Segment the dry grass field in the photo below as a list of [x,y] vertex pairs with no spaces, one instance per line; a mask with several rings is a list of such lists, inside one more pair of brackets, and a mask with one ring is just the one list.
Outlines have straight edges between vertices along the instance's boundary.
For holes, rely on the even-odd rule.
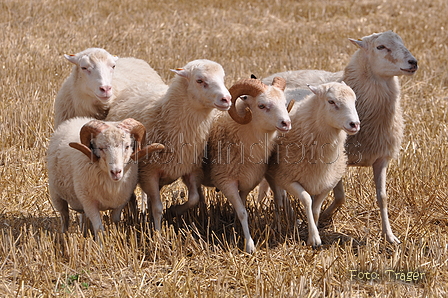
[[[448,297],[448,98],[446,93],[448,82],[448,2],[444,0],[362,0],[268,1],[238,0],[160,1],[113,0],[106,1],[55,0],[0,0],[0,297],[43,297],[56,296],[79,297]],[[356,49],[348,40],[392,29],[401,36],[408,48],[418,60],[420,68],[413,77],[401,77],[402,101],[406,126],[400,157],[391,164],[388,173],[389,212],[393,231],[403,242],[392,246],[381,237],[379,211],[376,201],[371,169],[350,168],[346,176],[347,202],[328,225],[319,229],[324,245],[316,251],[306,246],[307,224],[299,202],[292,200],[295,216],[276,216],[273,200],[256,203],[256,190],[248,203],[251,230],[258,249],[252,256],[244,253],[241,226],[228,202],[211,188],[206,191],[206,203],[181,218],[164,218],[162,233],[156,233],[146,224],[106,225],[103,249],[90,237],[84,238],[77,229],[74,215],[69,234],[59,235],[59,215],[53,208],[49,200],[45,155],[49,139],[53,131],[53,104],[56,93],[71,70],[71,64],[63,58],[63,54],[75,53],[90,47],[101,47],[118,56],[132,56],[146,60],[168,82],[173,76],[169,69],[180,67],[194,59],[205,58],[219,62],[226,70],[226,86],[253,74],[262,77],[281,71],[306,68],[336,71],[343,69]],[[162,190],[165,207],[182,202],[185,194],[182,184],[178,183]]]

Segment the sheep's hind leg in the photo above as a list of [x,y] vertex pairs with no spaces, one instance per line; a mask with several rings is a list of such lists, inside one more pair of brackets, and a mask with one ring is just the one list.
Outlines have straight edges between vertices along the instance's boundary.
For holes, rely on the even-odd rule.
[[321,245],[321,239],[319,235],[317,227],[314,219],[312,207],[312,199],[310,195],[306,191],[298,182],[294,182],[289,185],[287,185],[286,190],[291,194],[299,198],[304,207],[307,218],[308,224],[308,236],[307,245],[311,246],[316,247]]
[[334,197],[332,204],[323,211],[321,216],[321,220],[324,221],[331,219],[335,211],[339,209],[345,202],[345,196],[343,183],[342,178],[333,189]]
[[390,224],[388,216],[388,207],[386,189],[386,177],[389,160],[385,158],[378,158],[373,165],[374,181],[376,186],[377,200],[378,205],[380,209],[380,213],[382,222],[382,233],[385,237],[388,242],[392,243],[401,243],[397,237],[393,233]]
[[233,206],[236,212],[242,226],[244,235],[246,242],[246,252],[251,253],[255,252],[255,247],[254,242],[250,234],[248,222],[248,216],[247,211],[243,203],[239,194],[238,185],[238,181],[234,181],[226,185],[222,185],[225,187],[220,187],[220,189],[225,196],[230,202]]

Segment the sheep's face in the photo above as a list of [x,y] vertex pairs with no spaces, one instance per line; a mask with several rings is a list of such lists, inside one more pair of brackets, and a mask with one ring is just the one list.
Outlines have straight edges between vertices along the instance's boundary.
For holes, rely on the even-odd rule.
[[356,95],[352,89],[344,83],[334,83],[321,84],[317,87],[309,86],[310,90],[317,95],[319,99],[324,106],[324,115],[321,115],[322,121],[326,121],[328,125],[337,129],[343,130],[350,135],[356,134],[360,128],[360,123],[355,104],[356,100]]
[[418,68],[416,59],[405,46],[399,35],[391,31],[373,34],[365,37],[360,40],[350,40],[360,47],[366,54],[369,60],[369,64],[373,72],[377,75],[382,77],[387,76],[414,75]]
[[172,70],[186,79],[188,83],[188,92],[191,103],[196,109],[206,108],[211,109],[216,108],[223,111],[227,111],[231,105],[231,96],[228,90],[225,86],[224,81],[225,74],[221,65],[215,62],[207,60],[196,60],[189,63],[182,69]]
[[99,160],[98,162],[100,167],[103,171],[108,173],[108,175],[112,181],[117,182],[122,179],[127,165],[131,162],[130,158],[133,152],[133,140],[129,134],[118,128],[112,126],[99,134],[92,141],[94,149],[94,154],[98,156]]
[[112,86],[112,82],[116,60],[119,58],[111,55],[106,51],[102,49],[92,48],[94,49],[88,49],[75,55],[64,55],[71,62],[75,64],[78,70],[78,75],[77,79],[82,81],[83,88],[83,92],[92,97],[98,100],[102,103],[105,103],[109,101],[113,95]]
[[291,121],[287,109],[287,102],[283,91],[273,86],[269,86],[266,91],[267,92],[262,93],[256,97],[248,96],[242,96],[241,98],[245,104],[252,110],[252,123],[257,127],[261,128],[267,132],[271,132],[276,130],[283,133],[288,132],[291,128]]

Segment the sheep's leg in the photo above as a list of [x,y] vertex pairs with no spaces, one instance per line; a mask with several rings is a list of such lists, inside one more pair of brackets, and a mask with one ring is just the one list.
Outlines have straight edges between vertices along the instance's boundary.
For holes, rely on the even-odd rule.
[[161,229],[161,225],[163,209],[163,205],[161,201],[160,195],[159,182],[159,177],[148,177],[150,178],[140,182],[142,189],[147,195],[150,201],[153,216],[154,220],[154,229],[160,231]]
[[61,232],[64,233],[68,231],[69,223],[69,209],[67,201],[66,201],[59,197],[52,197],[52,201],[53,205],[58,212],[60,213],[61,219]]
[[[111,213],[111,218],[112,222],[117,223],[121,220],[121,215],[123,208],[124,208],[128,205],[129,207],[128,203],[127,203],[123,205],[118,207],[118,208],[113,209]],[[132,200],[132,196],[134,199],[135,204],[136,202],[136,197],[134,193],[132,193],[131,198]]]
[[308,224],[308,231],[309,235],[308,236],[307,245],[311,246],[316,247],[321,245],[321,241],[316,224],[314,219],[312,207],[312,199],[310,195],[306,191],[298,182],[294,182],[289,185],[287,185],[286,190],[291,194],[299,198],[304,207],[307,218]]
[[247,211],[243,203],[239,194],[238,185],[238,181],[234,181],[230,183],[219,188],[225,196],[230,202],[233,206],[236,212],[242,226],[244,235],[246,242],[246,252],[251,253],[255,252],[255,247],[254,242],[250,234],[248,222],[248,216]]
[[312,203],[312,205],[313,215],[316,226],[318,225],[318,222],[320,214],[322,204],[328,194],[328,192],[323,192],[323,193],[313,196]]
[[258,192],[258,203],[261,203],[265,196],[268,196],[270,188],[269,189],[269,184],[266,179],[264,179],[260,182]]
[[388,242],[392,243],[400,243],[399,239],[393,234],[390,224],[388,216],[388,212],[386,188],[386,177],[389,160],[385,158],[380,158],[375,161],[373,165],[374,181],[376,186],[377,200],[378,205],[380,209],[380,213],[382,221],[382,233],[385,237]]
[[334,188],[333,191],[334,195],[334,199],[331,205],[325,209],[321,216],[321,219],[324,220],[330,219],[333,215],[334,212],[342,206],[345,202],[345,196],[343,183],[342,179],[341,179]]
[[[285,213],[289,214],[293,214],[293,211],[291,207],[291,204],[284,204],[288,202],[287,194],[285,190],[277,185],[276,186],[275,180],[268,176],[266,176],[266,180],[267,180],[272,191],[274,195],[274,200],[276,207],[278,211],[283,209]],[[289,207],[286,211],[285,205]]]
[[99,241],[98,235],[99,231],[104,231],[104,227],[102,223],[100,211],[97,206],[95,202],[91,202],[88,200],[84,200],[83,204],[83,208],[85,213],[87,217],[90,221],[93,227],[95,240]]
[[184,184],[187,186],[188,192],[188,200],[184,204],[173,206],[171,206],[169,211],[173,213],[176,216],[180,215],[197,205],[200,199],[200,192],[202,192],[199,181],[198,176],[192,173],[182,176]]

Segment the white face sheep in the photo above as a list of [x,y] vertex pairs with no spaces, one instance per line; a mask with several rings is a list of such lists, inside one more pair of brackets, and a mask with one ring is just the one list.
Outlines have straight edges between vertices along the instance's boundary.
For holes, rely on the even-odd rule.
[[64,121],[71,118],[80,116],[91,117],[102,120],[106,117],[109,107],[117,94],[123,89],[138,82],[149,82],[153,85],[164,85],[163,81],[157,73],[143,60],[132,58],[119,58],[110,54],[105,50],[100,48],[90,48],[74,55],[63,55],[66,59],[75,65],[70,76],[66,79],[58,93],[55,100],[55,128]]
[[[222,113],[215,119],[210,132],[206,163],[203,168],[205,177],[202,183],[207,186],[214,186],[220,189],[233,206],[242,225],[246,242],[246,251],[250,253],[256,249],[249,230],[247,212],[245,208],[245,203],[247,195],[262,179],[267,168],[267,161],[274,148],[277,132],[285,133],[291,129],[291,121],[287,110],[285,97],[283,91],[286,82],[280,78],[275,78],[271,87],[255,79],[244,79],[237,82],[230,88],[233,104],[228,113]],[[234,103],[241,95],[246,95],[238,105]]]
[[[321,205],[327,194],[341,178],[345,171],[347,158],[344,152],[344,145],[347,134],[356,134],[360,128],[360,123],[355,107],[356,97],[352,89],[343,83],[335,82],[309,87],[313,94],[296,104],[291,113],[292,129],[280,140],[277,150],[270,159],[266,177],[274,192],[274,197],[277,205],[281,204],[281,192],[279,188],[284,189],[300,200],[304,207],[308,222],[308,245],[317,246],[322,243],[317,230],[317,223]],[[310,196],[315,196],[313,200]]]
[[107,120],[117,120],[127,117],[131,117],[142,122],[147,127],[152,127],[147,133],[148,141],[163,143],[167,149],[158,154],[158,158],[141,162],[139,166],[139,182],[144,192],[148,195],[152,208],[155,229],[160,230],[163,208],[159,191],[162,186],[173,182],[183,176],[188,188],[188,199],[194,202],[199,198],[194,173],[201,170],[203,151],[216,109],[227,110],[231,107],[231,96],[224,84],[224,71],[221,65],[215,62],[207,60],[197,60],[189,62],[184,68],[172,70],[177,74],[165,93],[155,90],[150,86],[146,84],[124,90],[110,110]]
[[62,227],[63,232],[67,231],[69,224],[69,206],[76,211],[85,213],[92,223],[95,237],[103,227],[101,220],[100,211],[112,209],[112,220],[117,223],[120,219],[121,210],[128,201],[137,183],[137,166],[136,161],[152,151],[164,149],[161,144],[152,144],[142,149],[141,145],[145,139],[145,129],[143,125],[133,119],[126,119],[119,123],[105,122],[89,118],[78,117],[65,121],[60,125],[51,138],[47,155],[50,196],[55,209],[61,213]]
[[[348,137],[346,149],[348,154],[348,161],[350,166],[372,166],[373,170],[377,196],[382,222],[382,233],[389,242],[394,243],[400,242],[393,233],[388,219],[386,185],[386,172],[390,160],[398,155],[402,141],[404,125],[400,103],[400,87],[397,76],[406,75],[412,75],[418,70],[417,61],[404,45],[402,39],[395,33],[391,31],[380,33],[375,33],[358,40],[351,39],[349,40],[359,48],[355,53],[339,79],[344,81],[353,89],[357,96],[357,102],[356,107],[363,127],[359,134]],[[307,81],[301,82],[295,79],[295,72],[280,73],[272,75],[285,77],[290,88],[301,87],[305,84],[323,80],[326,75],[320,71],[307,71],[301,70],[297,74],[300,78],[306,75]],[[340,181],[334,190],[335,200],[322,214],[322,218],[328,218],[344,203],[345,199],[342,181]],[[328,73],[328,80],[333,80],[335,74]]]

